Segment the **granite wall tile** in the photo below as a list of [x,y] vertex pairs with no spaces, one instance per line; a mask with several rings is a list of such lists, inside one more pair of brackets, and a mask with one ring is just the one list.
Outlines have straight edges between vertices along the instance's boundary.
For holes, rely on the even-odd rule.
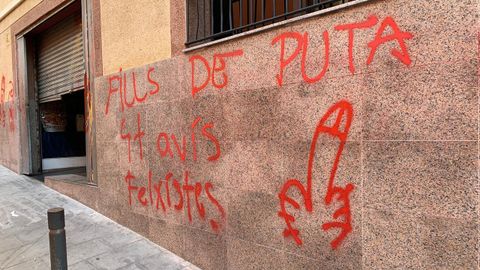
[[203,269],[210,270],[208,269],[216,270],[227,269],[227,242],[225,237],[221,235],[197,229],[186,227],[185,232],[185,253],[184,259],[194,263],[197,266]]
[[478,98],[477,87],[478,83],[477,72],[477,60],[470,60],[443,65],[420,66],[401,71],[397,70],[389,70],[382,73],[375,73],[367,75],[367,82],[369,86],[364,94],[364,117],[365,121],[363,135],[365,140],[477,140],[478,113],[477,108]]
[[184,256],[185,246],[184,240],[185,228],[184,226],[159,219],[153,218],[149,218],[149,231],[148,238],[157,244],[180,256]]
[[[149,233],[149,221],[148,216],[143,215],[131,212],[132,211],[125,211],[125,209],[122,209],[119,214],[117,222],[122,225],[136,232],[145,237],[148,237]],[[143,222],[139,222],[140,219]]]
[[[156,143],[160,133],[165,133],[169,136],[170,148],[178,159],[178,153],[176,152],[175,145],[171,136],[175,136],[179,145],[182,145],[183,138],[188,139],[190,136],[191,125],[195,119],[192,115],[192,100],[188,98],[186,99],[156,103],[147,106],[146,128],[147,132],[145,138],[148,141]],[[165,141],[165,139],[161,142]]]
[[184,215],[185,223],[187,226],[222,235],[226,235],[227,231],[228,195],[228,191],[223,188],[217,187],[208,183],[203,183],[192,180],[188,182],[194,188],[187,194],[185,193]]
[[313,258],[313,259],[308,257],[300,256],[286,252],[286,260],[284,268],[286,270],[295,270],[299,269],[306,270],[316,270],[320,269],[325,270],[346,270],[362,269],[362,265],[358,263],[359,262],[354,260],[340,261],[334,261],[327,257]]
[[[282,134],[276,134],[273,136],[281,136],[289,140],[304,141],[310,141],[321,119],[332,106],[342,101],[347,101],[351,106],[353,117],[347,140],[352,141],[359,141],[362,137],[363,115],[363,95],[368,89],[364,75],[361,75],[344,77],[340,80],[330,79],[325,80],[316,84],[294,84],[284,87],[280,92],[280,116],[277,121],[278,125],[283,127],[278,129],[286,132]],[[330,126],[334,123],[327,122]],[[336,114],[330,118],[333,119]]]
[[146,101],[147,104],[152,104],[163,101],[172,101],[184,99],[190,97],[190,94],[186,88],[186,80],[189,73],[185,73],[183,59],[178,57],[172,57],[172,58],[163,60],[146,66],[146,86],[151,96]]
[[285,143],[281,140],[274,140],[261,139],[252,141],[238,141],[227,144],[230,149],[226,151],[225,155],[220,162],[224,165],[225,169],[219,172],[226,173],[223,176],[219,175],[217,181],[221,180],[220,184],[230,189],[237,190],[259,192],[273,194],[277,194],[279,189],[283,182],[282,176],[284,175],[284,152],[282,143]]
[[281,109],[279,100],[280,96],[278,89],[271,88],[269,89],[262,89],[233,93],[227,96],[224,103],[224,115],[226,123],[226,128],[229,132],[228,140],[252,140],[270,138],[277,138],[284,135],[290,128],[282,124],[280,116]]
[[363,238],[362,243],[363,253],[362,264],[364,269],[422,269],[422,249],[421,236],[418,230],[418,217],[414,216],[406,215],[402,213],[397,214],[387,211],[364,208]]
[[120,161],[118,149],[118,145],[111,142],[115,140],[105,141],[97,140],[96,147],[97,163],[97,167],[101,170],[110,170],[114,168],[118,168],[119,163]]
[[238,269],[283,269],[285,264],[286,258],[284,253],[282,250],[274,249],[252,243],[229,237],[227,241],[228,266],[227,268],[231,270]]
[[369,142],[365,144],[364,185],[364,206],[400,211],[404,211],[432,216],[454,217],[458,218],[462,217],[477,218],[478,203],[477,142],[454,142]]
[[419,235],[422,247],[422,267],[426,269],[475,269],[478,263],[479,237],[479,233],[478,218],[471,219],[471,218],[452,219],[452,218],[423,217],[419,221]]
[[228,195],[228,204],[227,208],[228,214],[227,231],[229,237],[234,237],[242,240],[267,246],[279,249],[283,249],[283,238],[282,234],[283,228],[283,224],[277,213],[279,209],[277,197],[273,195],[259,192],[255,192],[231,190]]

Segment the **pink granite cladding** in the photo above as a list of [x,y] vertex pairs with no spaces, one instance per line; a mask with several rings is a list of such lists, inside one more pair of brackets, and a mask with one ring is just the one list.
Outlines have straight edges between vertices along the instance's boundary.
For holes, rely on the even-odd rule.
[[19,121],[20,103],[18,95],[13,79],[6,76],[0,71],[0,146],[0,164],[1,164],[14,171],[19,172],[20,168],[20,161],[19,140],[20,136],[19,127],[20,119]]
[[[265,32],[176,56],[171,59],[97,78],[95,84],[95,98],[99,196],[98,210],[205,269],[475,269],[478,264],[478,33],[475,1],[425,1],[389,0],[374,1],[304,20]],[[366,27],[354,31],[352,62],[349,62],[348,29],[353,24]],[[285,43],[283,70],[281,63],[281,43]],[[327,228],[334,221],[339,221],[338,228]],[[325,41],[329,39],[327,67]],[[371,54],[376,34],[378,47]],[[312,139],[315,133],[318,137],[313,151]],[[391,41],[381,43],[381,38],[392,37]],[[334,213],[339,209],[343,210],[335,220]],[[332,167],[336,169],[331,186]],[[286,211],[281,218],[282,202]]]

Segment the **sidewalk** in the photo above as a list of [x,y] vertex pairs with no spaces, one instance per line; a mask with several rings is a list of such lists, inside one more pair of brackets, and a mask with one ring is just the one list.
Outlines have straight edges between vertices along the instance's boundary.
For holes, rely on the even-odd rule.
[[136,269],[173,269],[184,270],[197,268],[179,257],[126,228],[121,226],[91,209],[45,186],[40,182],[25,176],[18,175],[0,166],[0,270],[35,269],[41,270],[50,269],[48,229],[46,217],[47,209],[54,207],[65,207],[68,263],[70,270],[111,269],[131,270]]

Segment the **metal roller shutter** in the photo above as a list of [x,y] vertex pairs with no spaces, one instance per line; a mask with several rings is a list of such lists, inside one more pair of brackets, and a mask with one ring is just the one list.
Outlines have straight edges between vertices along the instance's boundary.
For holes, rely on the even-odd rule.
[[83,40],[81,19],[81,15],[73,15],[42,33],[37,40],[37,86],[39,97],[39,102],[42,103],[61,99],[61,95],[71,92],[83,89],[83,83],[85,70],[84,64]]

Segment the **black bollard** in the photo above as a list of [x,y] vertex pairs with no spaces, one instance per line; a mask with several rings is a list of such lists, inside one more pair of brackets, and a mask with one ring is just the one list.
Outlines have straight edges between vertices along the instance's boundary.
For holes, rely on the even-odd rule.
[[48,210],[47,214],[48,216],[49,237],[50,247],[50,254],[51,270],[67,270],[67,259],[66,244],[65,225],[64,208],[53,208]]

